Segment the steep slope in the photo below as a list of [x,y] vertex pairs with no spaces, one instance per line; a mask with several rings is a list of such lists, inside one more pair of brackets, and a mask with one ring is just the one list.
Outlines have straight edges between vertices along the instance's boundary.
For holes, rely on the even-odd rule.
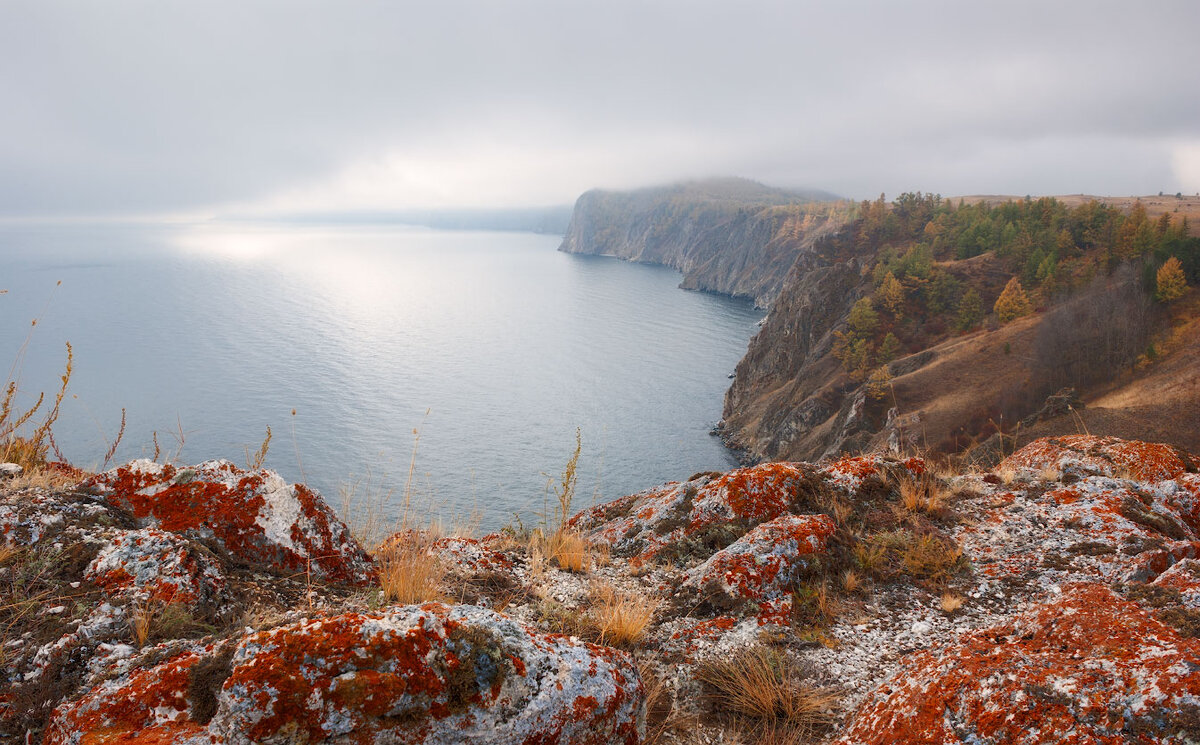
[[799,251],[844,222],[847,204],[832,202],[838,198],[825,192],[781,190],[741,179],[717,179],[628,192],[589,191],[579,198],[560,251],[611,256],[632,261],[666,265],[683,271],[682,287],[753,299],[759,307],[767,307],[778,293],[783,280]]
[[[1199,305],[1192,292],[1168,305],[1154,300],[1155,270],[1172,257],[1181,261],[1191,284],[1200,276],[1200,243],[1185,220],[1165,212],[1153,221],[1136,204],[1129,214],[1089,201],[1072,208],[1052,199],[958,206],[935,197],[903,195],[896,205],[863,204],[851,224],[821,240],[795,262],[770,313],[738,367],[725,401],[723,429],[727,441],[754,459],[817,459],[867,449],[916,449],[960,453],[990,439],[991,460],[1029,437],[1077,433],[1093,427],[1125,437],[1158,440],[1194,449],[1200,444],[1191,424],[1200,408],[1200,354],[1194,341]],[[1074,412],[1062,406],[1041,412],[1049,396],[1064,388],[1076,389]],[[1015,311],[990,313],[1002,292],[1012,294]]]

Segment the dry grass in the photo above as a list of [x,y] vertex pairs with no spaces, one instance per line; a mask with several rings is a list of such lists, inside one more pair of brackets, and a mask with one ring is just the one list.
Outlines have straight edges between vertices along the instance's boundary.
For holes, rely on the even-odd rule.
[[443,590],[447,569],[444,563],[432,550],[433,535],[427,532],[408,530],[381,545],[375,555],[381,586],[385,601],[406,605],[446,599]]
[[87,476],[86,472],[72,473],[71,471],[57,468],[34,467],[25,470],[22,474],[4,482],[5,488],[16,489],[55,489],[73,487],[83,478]]
[[580,532],[569,527],[568,522],[572,514],[572,504],[576,490],[578,461],[581,454],[581,434],[577,428],[576,437],[576,446],[565,467],[558,484],[553,486],[557,502],[552,515],[544,514],[546,527],[538,528],[531,532],[530,550],[536,547],[542,555],[566,571],[581,573],[589,571],[594,563],[593,548]]
[[853,594],[863,589],[863,583],[861,578],[855,570],[851,569],[847,569],[841,573],[840,579],[841,589],[848,594]]
[[938,581],[945,580],[960,568],[963,552],[961,547],[932,535],[914,536],[906,547],[899,552],[907,573],[917,578]]
[[995,470],[995,475],[1000,478],[1003,485],[1010,485],[1015,481],[1017,474],[1016,469],[1008,467]]
[[948,615],[952,615],[960,609],[964,603],[964,599],[960,596],[946,591],[941,597],[940,604],[941,610]]
[[886,550],[885,546],[865,543],[860,543],[854,546],[853,551],[854,558],[859,568],[865,572],[871,574],[879,571],[885,560]]
[[537,547],[544,556],[563,570],[576,573],[584,573],[590,570],[592,565],[591,547],[581,533],[567,529],[562,529],[546,535],[540,529],[535,531],[531,549]]
[[945,510],[947,501],[947,491],[940,480],[927,473],[919,476],[901,481],[899,489],[901,502],[905,510],[911,513],[922,512],[927,514],[936,515]]
[[133,637],[134,643],[140,648],[144,647],[149,639],[157,609],[151,600],[138,600],[133,605],[128,621]]
[[595,604],[590,613],[598,631],[601,643],[613,646],[627,647],[635,645],[641,641],[650,625],[660,604],[658,600],[641,595],[616,591],[610,584],[604,583],[593,584],[591,596]]
[[785,655],[777,650],[759,645],[745,649],[726,659],[717,659],[704,662],[697,667],[696,678],[704,687],[716,710],[742,719],[760,734],[781,729],[806,735],[820,727],[831,725],[836,721],[834,712],[841,698],[840,691],[808,684]]

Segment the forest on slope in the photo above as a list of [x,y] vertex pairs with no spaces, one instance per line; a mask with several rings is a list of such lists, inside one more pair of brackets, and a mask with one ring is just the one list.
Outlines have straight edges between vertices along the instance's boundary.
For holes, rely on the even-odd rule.
[[[1153,436],[1193,447],[1189,411],[1200,398],[1192,383],[1192,352],[1198,302],[1188,287],[1200,280],[1200,245],[1182,196],[1156,201],[1153,212],[1136,200],[1127,211],[1094,199],[1071,204],[1055,198],[958,201],[918,192],[859,204],[841,229],[815,241],[811,251],[798,256],[761,332],[754,338],[726,398],[724,427],[728,440],[756,458],[808,459],[874,447],[911,447],[957,455],[988,439],[1003,450],[997,431],[1015,437],[1038,424],[1039,414],[1050,395],[1069,387],[1085,398],[1112,395],[1123,386],[1171,373],[1141,396],[1125,397],[1120,407],[1145,410],[1123,422],[1104,421],[1127,436]],[[1086,428],[1077,397],[1073,401],[1070,427]]]

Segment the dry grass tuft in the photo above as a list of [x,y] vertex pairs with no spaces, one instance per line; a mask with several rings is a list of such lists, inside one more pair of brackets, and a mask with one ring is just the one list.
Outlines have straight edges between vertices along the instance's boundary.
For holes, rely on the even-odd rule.
[[591,596],[595,604],[590,612],[599,633],[601,643],[613,646],[634,646],[642,640],[660,604],[656,599],[632,593],[618,592],[608,583],[593,584]]
[[817,728],[833,724],[836,720],[834,712],[841,698],[840,691],[807,683],[787,657],[779,651],[759,645],[742,650],[730,658],[706,661],[697,667],[696,678],[704,687],[716,709],[750,721],[751,726],[762,732],[785,728],[808,735]]
[[382,590],[386,601],[407,605],[446,599],[442,589],[447,572],[446,566],[432,550],[432,543],[436,536],[427,532],[410,530],[404,532],[380,546],[375,555]]
[[140,648],[144,647],[149,639],[156,612],[155,604],[149,600],[138,600],[133,605],[128,622],[133,635],[133,641]]
[[1012,468],[1006,467],[995,471],[995,475],[1000,478],[1003,485],[1010,485],[1015,481],[1017,474],[1016,470]]
[[910,513],[922,512],[931,515],[940,513],[946,508],[947,492],[941,481],[927,473],[911,479],[906,479],[901,482],[899,490],[902,506]]
[[588,572],[592,566],[591,547],[581,533],[567,529],[562,529],[546,535],[540,529],[535,531],[533,542],[540,550],[544,556],[563,570],[576,573]]
[[964,599],[960,596],[950,592],[946,592],[941,596],[940,603],[941,609],[948,615],[952,615],[962,607]]
[[960,568],[963,555],[962,547],[932,535],[915,536],[900,553],[904,566],[908,573],[917,578],[941,581],[946,579]]
[[848,569],[842,572],[840,579],[842,590],[849,594],[853,594],[859,591],[863,588],[863,583],[861,578],[855,570]]

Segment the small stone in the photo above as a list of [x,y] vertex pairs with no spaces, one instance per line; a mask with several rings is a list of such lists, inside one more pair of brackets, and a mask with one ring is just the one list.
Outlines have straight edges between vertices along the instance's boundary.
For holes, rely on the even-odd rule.
[[23,472],[23,468],[19,464],[5,462],[7,463],[0,463],[0,478],[12,478],[18,476]]

